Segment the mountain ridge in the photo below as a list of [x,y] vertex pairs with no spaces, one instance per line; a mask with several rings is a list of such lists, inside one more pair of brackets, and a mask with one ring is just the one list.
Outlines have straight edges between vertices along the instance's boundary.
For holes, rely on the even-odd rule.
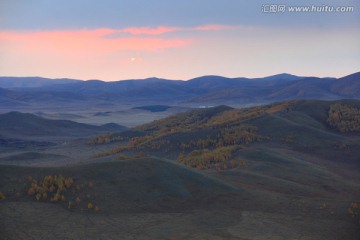
[[[188,105],[206,103],[213,105],[237,103],[242,104],[254,102],[259,102],[263,103],[277,101],[296,99],[318,99],[331,100],[347,98],[360,99],[360,71],[340,78],[301,77],[285,73],[261,78],[229,78],[211,75],[194,78],[186,81],[182,80],[169,80],[158,78],[153,78],[107,82],[99,80],[86,80],[62,79],[54,80],[42,78],[35,78],[33,87],[29,85],[29,81],[33,81],[33,78],[0,77],[0,104],[14,102],[26,104],[39,102],[51,104],[56,103],[65,103],[93,101],[101,101],[119,103],[128,103],[149,101],[156,104],[161,104],[165,102]],[[9,84],[9,79],[14,80],[13,84]]]

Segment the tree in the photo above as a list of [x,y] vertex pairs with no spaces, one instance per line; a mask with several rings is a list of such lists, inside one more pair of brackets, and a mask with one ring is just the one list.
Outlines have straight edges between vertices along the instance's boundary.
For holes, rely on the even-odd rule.
[[32,187],[28,189],[28,194],[29,196],[33,196],[35,193],[36,192],[34,188]]
[[177,161],[180,163],[185,163],[185,156],[183,152],[181,152],[178,157]]
[[5,195],[1,192],[0,193],[0,201],[6,199]]
[[73,183],[73,179],[69,177],[70,178],[66,178],[64,182],[66,187],[66,188],[70,188],[71,187]]

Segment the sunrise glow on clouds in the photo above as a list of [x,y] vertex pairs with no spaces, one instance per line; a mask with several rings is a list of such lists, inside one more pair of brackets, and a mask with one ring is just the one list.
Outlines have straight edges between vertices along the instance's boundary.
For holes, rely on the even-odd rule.
[[[11,45],[17,49],[21,49],[24,53],[37,52],[52,52],[61,55],[71,55],[91,53],[92,54],[106,54],[110,52],[131,50],[138,51],[153,51],[170,48],[180,48],[191,44],[192,40],[189,38],[168,38],[156,36],[166,33],[185,30],[192,31],[218,31],[236,28],[232,26],[212,25],[207,25],[190,28],[168,27],[163,26],[152,28],[145,27],[118,29],[104,29],[82,30],[62,30],[40,31],[0,31],[0,40],[2,44],[7,46]],[[128,33],[132,36],[114,37],[107,37],[117,33]],[[145,37],[142,35],[151,35]]]
[[[359,1],[351,1],[357,11],[346,14],[263,14],[261,8],[264,3],[257,1],[233,0],[226,1],[186,0],[174,2],[170,1],[147,0],[129,1],[107,0],[106,5],[100,1],[78,0],[49,1],[4,0],[0,2],[0,76],[38,76],[54,78],[65,78],[115,80],[154,77],[185,80],[203,75],[220,75],[228,77],[261,77],[286,72],[299,75],[340,77],[359,70],[360,62],[360,18],[359,13],[360,5]],[[339,0],[327,0],[326,4],[337,4]],[[291,0],[295,4],[302,3],[302,0]],[[318,0],[309,0],[308,2],[318,3]]]
[[[217,25],[203,25],[205,26],[187,27],[167,27],[161,26],[152,28],[146,27],[138,27],[119,29],[112,29],[104,28],[100,29],[68,30],[28,31],[0,31],[0,49],[5,57],[9,56],[9,64],[13,58],[21,63],[21,59],[32,59],[45,69],[49,65],[49,61],[53,62],[52,66],[56,65],[60,66],[66,64],[87,65],[93,67],[97,64],[99,69],[103,65],[112,66],[111,61],[116,62],[122,65],[130,63],[141,63],[144,59],[138,56],[143,52],[151,52],[163,51],[167,49],[180,49],[188,47],[193,43],[194,39],[187,37],[171,37],[161,36],[170,32],[193,31],[219,31],[237,28],[233,26]],[[117,55],[121,55],[122,51],[126,55],[130,52],[136,52],[136,57],[132,56],[115,59],[110,57],[106,62],[106,57]],[[116,36],[120,33],[126,33],[126,35]],[[102,59],[97,62],[96,58]]]
[[[356,62],[346,61],[339,62],[336,58],[338,54],[356,54],[351,47],[355,45],[356,39],[350,40],[345,36],[336,36],[331,32],[324,32],[314,39],[307,39],[306,34],[314,34],[310,31],[305,34],[293,31],[293,35],[289,38],[283,30],[265,29],[239,26],[213,25],[194,26],[196,27],[138,27],[118,29],[103,28],[95,29],[67,30],[25,31],[0,31],[0,51],[4,60],[1,66],[7,69],[7,75],[18,75],[20,68],[23,76],[32,76],[36,75],[55,78],[64,77],[83,79],[91,79],[116,80],[136,78],[145,78],[154,76],[175,79],[186,79],[207,74],[226,75],[232,77],[243,76],[252,77],[265,76],[266,74],[258,71],[259,66],[269,74],[275,74],[281,71],[286,71],[296,74],[301,74],[297,67],[307,65],[308,74],[315,76],[325,72],[324,76],[341,76],[335,68],[341,64],[345,65],[350,69],[355,68]],[[315,65],[310,62],[322,55],[329,56],[323,60],[324,65]],[[334,71],[331,75],[325,75],[329,67]],[[340,46],[338,42],[348,42]],[[351,31],[348,35],[358,34]],[[228,38],[226,34],[231,34],[232,38]],[[298,46],[294,51],[293,45]]]
[[194,27],[165,27],[163,26],[152,28],[147,27],[129,28],[119,30],[119,32],[123,32],[128,33],[135,35],[158,35],[171,32],[182,31],[187,31],[185,30],[192,31],[216,31],[234,29],[239,28],[236,26],[230,26],[222,25],[208,24],[210,25],[206,25]]

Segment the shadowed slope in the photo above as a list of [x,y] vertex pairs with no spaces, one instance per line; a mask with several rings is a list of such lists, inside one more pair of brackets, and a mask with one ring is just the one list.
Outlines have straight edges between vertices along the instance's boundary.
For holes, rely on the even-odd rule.
[[124,127],[119,125],[113,124],[101,126],[96,126],[79,123],[67,120],[51,120],[39,117],[35,115],[26,113],[14,112],[4,114],[0,114],[0,133],[4,135],[8,135],[12,137],[17,136],[21,137],[26,136],[69,136],[67,137],[76,136],[87,136],[103,132],[110,130],[115,131],[113,130],[121,131],[127,129]]

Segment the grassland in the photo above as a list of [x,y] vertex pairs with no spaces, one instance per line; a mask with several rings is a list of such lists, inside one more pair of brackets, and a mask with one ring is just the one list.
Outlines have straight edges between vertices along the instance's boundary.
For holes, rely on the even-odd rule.
[[[360,136],[358,131],[343,131],[329,121],[335,109],[340,118],[335,118],[338,122],[345,121],[353,127],[356,123],[360,101],[344,100],[335,102],[321,101],[291,101],[244,109],[235,109],[224,106],[204,109],[197,109],[165,118],[119,133],[105,134],[89,138],[61,140],[57,145],[12,149],[0,155],[0,222],[2,226],[0,234],[7,239],[234,239],[357,239],[360,234],[359,210],[360,196]],[[58,202],[51,201],[55,193],[45,190],[47,198],[36,199],[36,194],[28,194],[34,180],[38,187],[48,178],[62,175],[64,181],[71,178],[73,182],[68,188],[63,187]]]

